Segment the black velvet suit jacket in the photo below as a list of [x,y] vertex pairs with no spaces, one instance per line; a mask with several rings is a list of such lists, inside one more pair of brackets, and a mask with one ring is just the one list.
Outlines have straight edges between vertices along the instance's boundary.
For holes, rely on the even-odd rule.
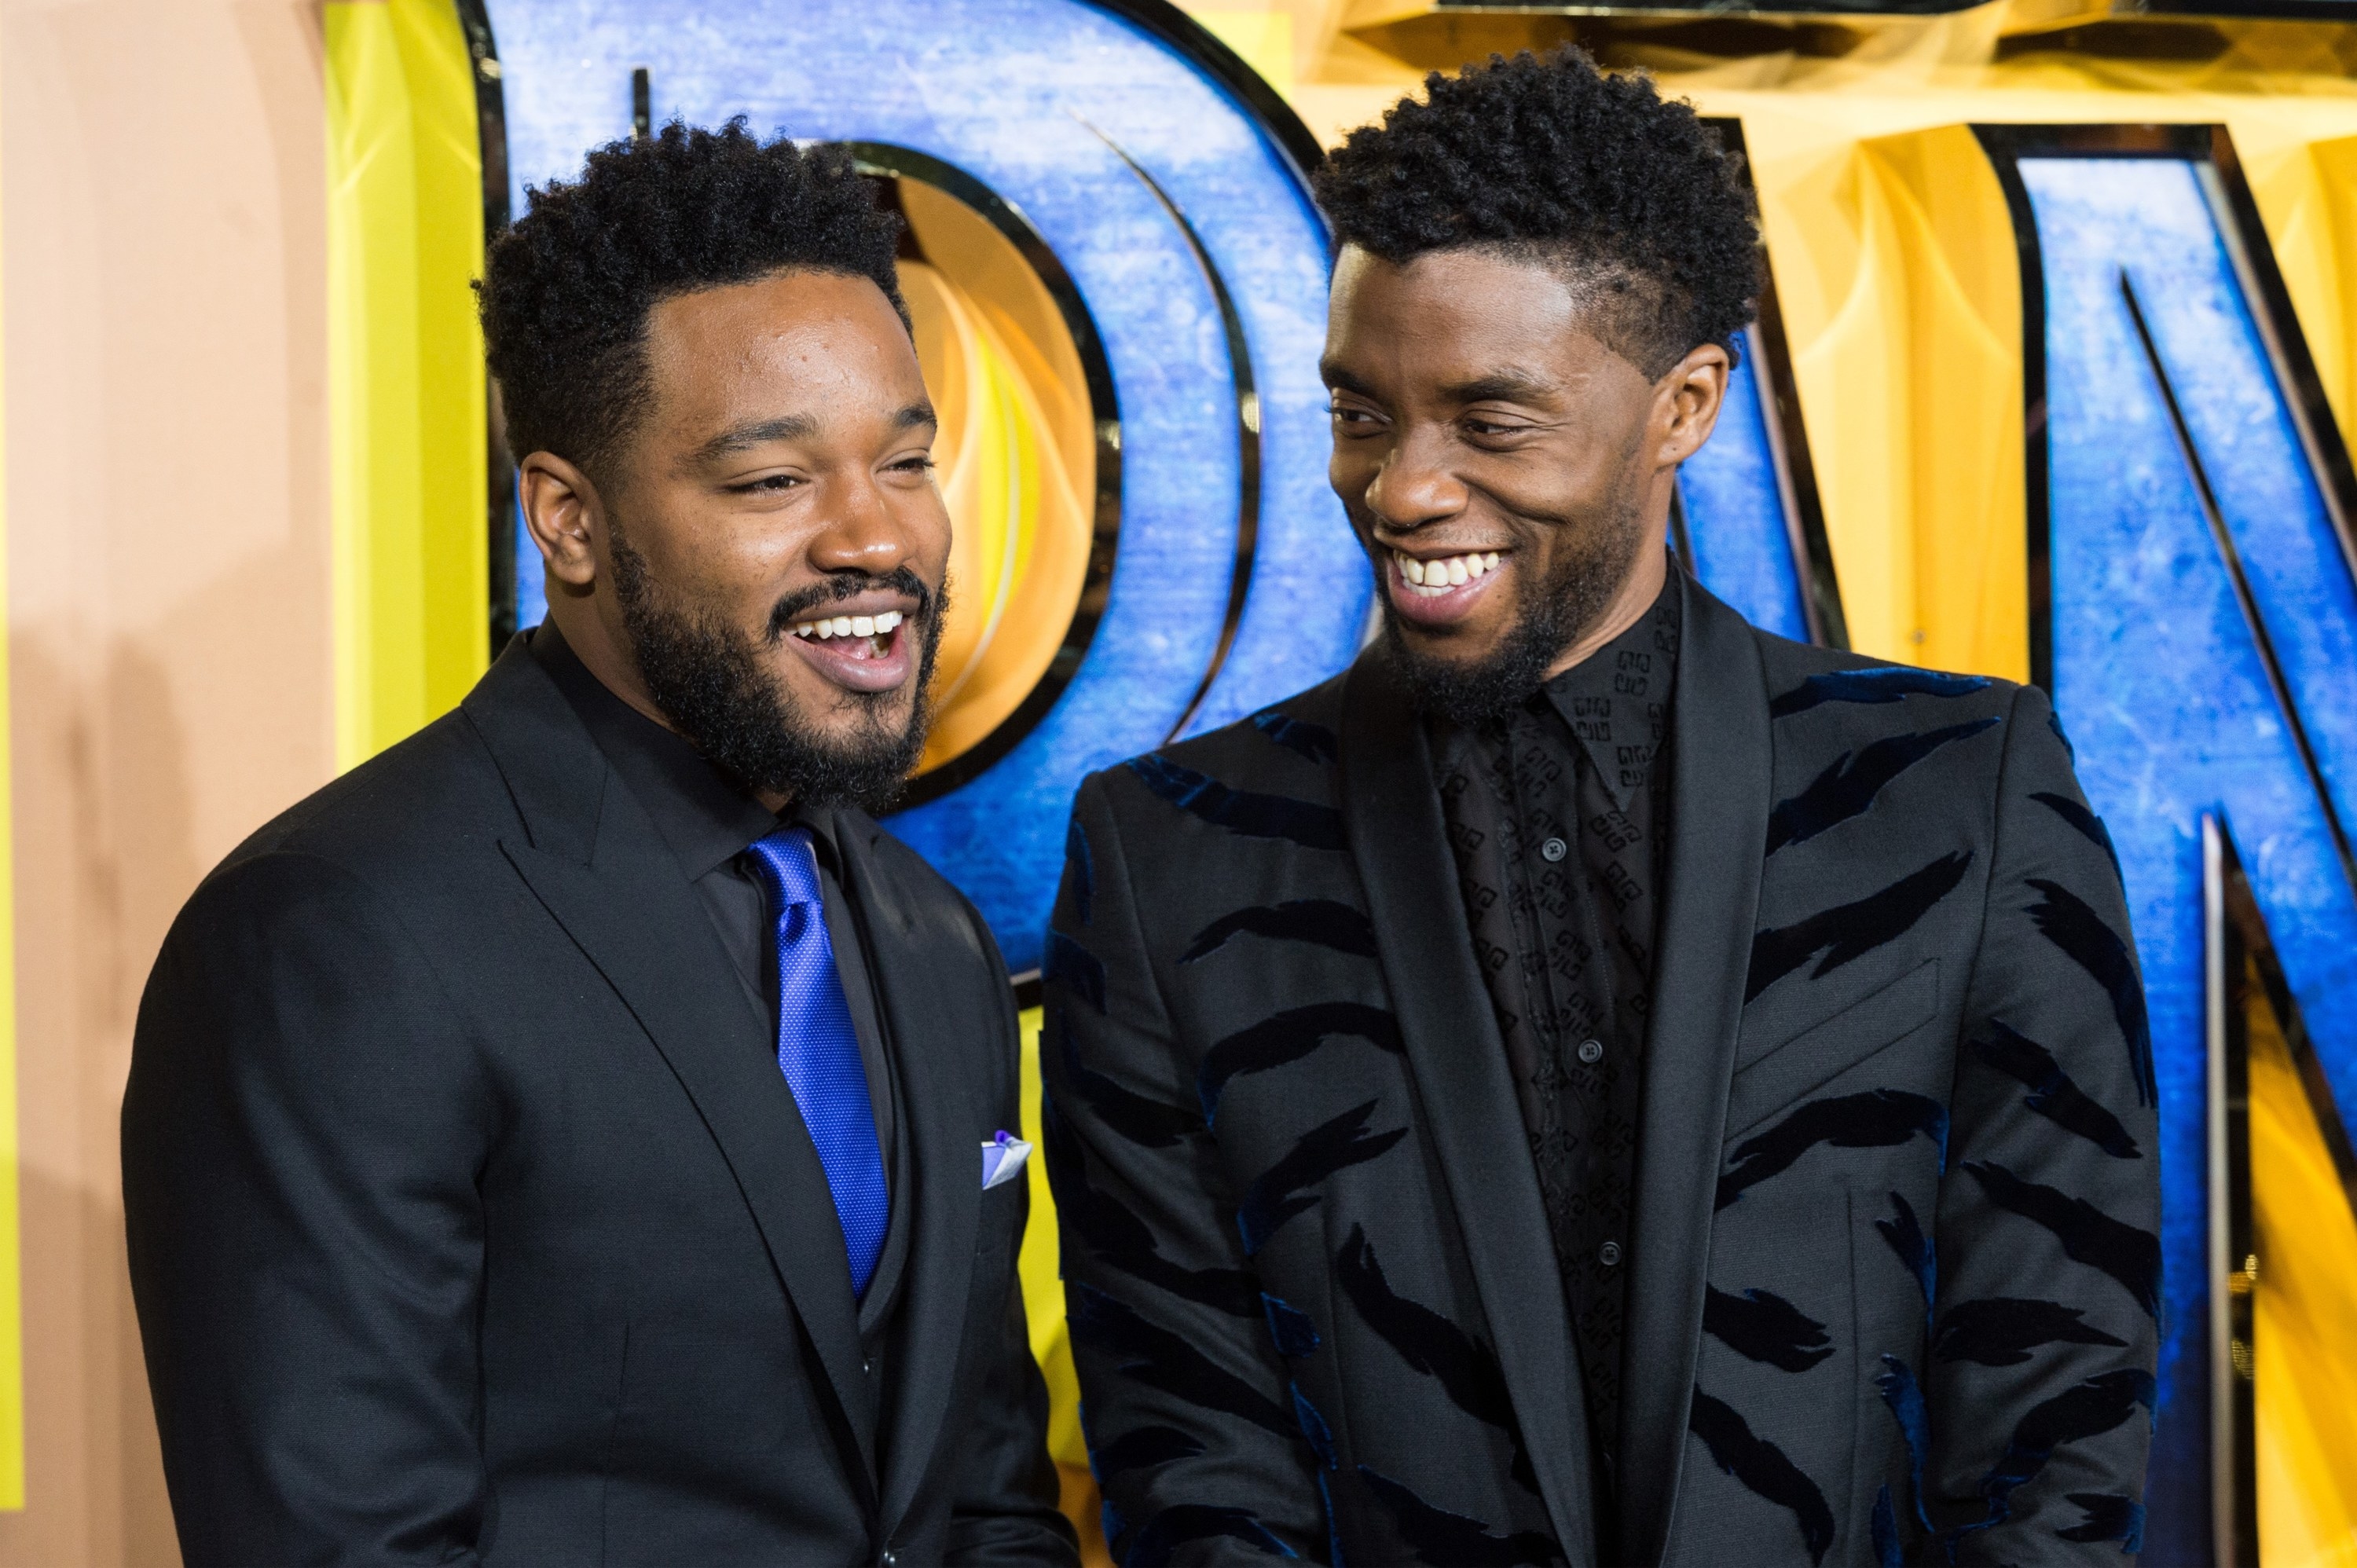
[[1576,1353],[1525,1137],[1463,912],[1419,726],[1377,657],[1243,724],[1090,778],[1079,797],[1049,954],[1049,1134],[1084,1417],[1118,1559],[1194,1563],[1287,1552],[1339,1563],[1823,1563],[2116,1562],[2137,1523],[2153,1395],[2159,1201],[2144,1008],[2115,867],[2040,691],[1888,667],[1761,635],[1689,581],[1674,711],[1672,838],[1643,1088],[1617,1541],[1596,1541]]
[[518,642],[454,713],[264,827],[209,876],[171,929],[142,1004],[123,1126],[131,1270],[175,1512],[191,1565],[1042,1563],[1073,1560],[1043,1448],[1045,1393],[1028,1354],[1014,1265],[1028,1201],[1022,1181],[982,1191],[980,1144],[1017,1122],[1015,1022],[1001,963],[980,918],[945,882],[866,818],[840,812],[832,826],[890,1037],[912,1179],[894,1194],[910,1244],[881,1388],[868,1386],[841,1236],[823,1172],[759,1015],[678,862],[547,674]]

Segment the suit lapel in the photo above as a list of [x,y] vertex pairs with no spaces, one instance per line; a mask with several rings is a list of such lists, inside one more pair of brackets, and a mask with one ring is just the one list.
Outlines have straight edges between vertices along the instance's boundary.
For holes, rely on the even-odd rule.
[[990,1131],[970,1092],[971,1059],[995,1031],[983,1011],[996,999],[976,997],[953,978],[974,972],[976,955],[963,943],[952,952],[916,897],[890,874],[874,851],[883,830],[845,812],[837,816],[835,837],[847,890],[860,916],[898,1087],[911,1179],[895,1202],[913,1204],[891,1391],[892,1409],[882,1468],[883,1526],[888,1536],[905,1516],[939,1448],[955,1436],[942,1430],[963,1340],[980,1210],[981,1143]]
[[1681,574],[1684,607],[1674,719],[1671,834],[1642,1096],[1628,1337],[1622,1441],[1623,1548],[1634,1563],[1657,1563],[1665,1551],[1683,1456],[1700,1340],[1717,1176],[1756,914],[1771,786],[1770,720],[1755,633],[1739,617]]
[[1589,1452],[1563,1287],[1501,1039],[1457,898],[1458,879],[1419,724],[1380,659],[1372,651],[1352,667],[1345,691],[1340,762],[1347,836],[1367,893],[1380,954],[1425,1116],[1432,1133],[1481,1302],[1557,1539],[1575,1568],[1593,1563],[1594,1537]]
[[735,1176],[776,1269],[817,1352],[869,1469],[875,1450],[876,1413],[865,1385],[848,1268],[823,1165],[771,1052],[759,1048],[769,1025],[754,1012],[703,905],[650,818],[611,770],[560,693],[517,643],[464,704],[508,779],[531,842],[502,842],[501,848],[535,895],[619,994],[691,1099]]

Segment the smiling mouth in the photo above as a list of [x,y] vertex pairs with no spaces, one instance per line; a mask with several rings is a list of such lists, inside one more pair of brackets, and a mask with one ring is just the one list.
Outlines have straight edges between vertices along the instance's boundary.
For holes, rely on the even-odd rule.
[[849,693],[874,698],[907,687],[917,671],[919,622],[910,620],[904,611],[891,610],[869,614],[835,616],[793,623],[783,639],[819,676]]
[[1422,560],[1394,550],[1392,553],[1405,589],[1417,597],[1437,598],[1481,577],[1499,566],[1501,557],[1500,552],[1470,553],[1447,558]]
[[863,660],[884,660],[893,652],[894,635],[905,619],[900,611],[889,611],[875,616],[839,616],[798,623],[790,628],[790,636],[813,642],[827,643],[841,640],[842,646],[829,650],[842,657]]

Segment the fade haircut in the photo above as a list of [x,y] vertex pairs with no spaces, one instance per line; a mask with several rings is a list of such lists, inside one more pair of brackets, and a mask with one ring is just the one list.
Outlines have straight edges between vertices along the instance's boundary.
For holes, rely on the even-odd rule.
[[597,477],[606,473],[630,438],[650,392],[645,337],[651,311],[666,299],[800,268],[871,280],[907,320],[894,266],[901,220],[879,206],[873,188],[840,147],[802,147],[783,137],[764,144],[748,133],[741,115],[716,131],[671,123],[651,138],[610,143],[589,154],[582,177],[528,190],[529,210],[489,246],[479,301],[490,366],[500,390],[508,446],[518,462],[533,451],[553,452]]
[[1740,161],[1684,102],[1664,101],[1645,75],[1603,75],[1587,54],[1568,46],[1539,59],[1527,51],[1426,81],[1426,101],[1402,100],[1376,124],[1354,130],[1314,176],[1315,194],[1342,242],[1401,266],[1428,252],[1473,247],[1548,266],[1578,292],[1598,340],[1655,379],[1697,346],[1717,343],[1734,357],[1756,307],[1762,274],[1754,199]]

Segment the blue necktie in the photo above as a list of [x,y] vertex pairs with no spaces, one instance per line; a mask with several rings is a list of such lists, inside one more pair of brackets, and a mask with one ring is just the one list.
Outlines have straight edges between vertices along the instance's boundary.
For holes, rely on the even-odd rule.
[[782,828],[748,847],[775,907],[779,1009],[778,1059],[824,1168],[843,1234],[856,1298],[864,1297],[884,1244],[888,1219],[888,1193],[868,1085],[827,930],[812,835],[806,827]]

